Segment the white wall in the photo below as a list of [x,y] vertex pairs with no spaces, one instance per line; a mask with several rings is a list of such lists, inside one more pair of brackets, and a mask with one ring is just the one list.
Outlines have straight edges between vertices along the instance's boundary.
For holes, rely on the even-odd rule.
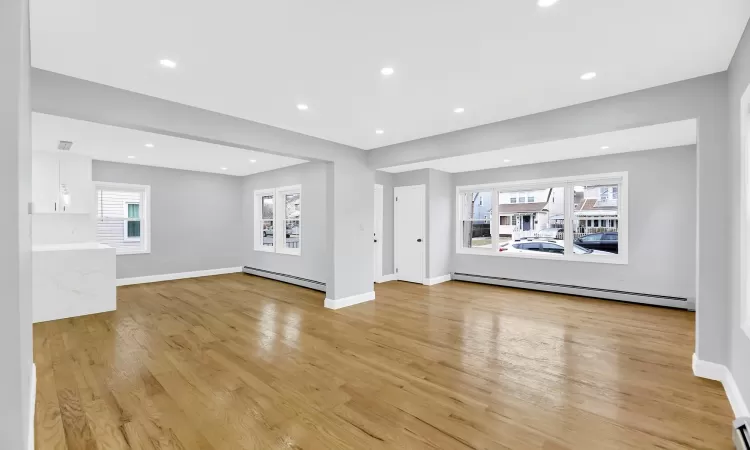
[[694,298],[695,292],[696,225],[695,221],[696,201],[696,146],[688,146],[521,166],[454,174],[454,186],[539,179],[624,171],[628,171],[628,196],[629,264],[622,265],[512,258],[462,254],[455,254],[452,268],[454,272],[521,279],[667,296]]
[[0,214],[0,358],[2,364],[0,371],[0,449],[24,450],[28,448],[30,418],[33,406],[30,399],[35,390],[31,383],[32,373],[32,354],[30,254],[31,237],[28,204],[31,200],[31,167],[29,81],[30,59],[29,51],[28,0],[5,0],[0,3],[0,113],[0,189],[4,202],[3,214]]
[[[325,283],[328,275],[327,266],[320,263],[327,258],[327,190],[327,163],[307,163],[244,177],[242,183],[242,211],[243,221],[241,265],[309,279]],[[259,231],[259,225],[254,219],[254,191],[263,189],[276,188],[300,184],[302,188],[301,212],[302,217],[301,244],[301,252],[299,256],[258,251],[254,249],[254,237]]]

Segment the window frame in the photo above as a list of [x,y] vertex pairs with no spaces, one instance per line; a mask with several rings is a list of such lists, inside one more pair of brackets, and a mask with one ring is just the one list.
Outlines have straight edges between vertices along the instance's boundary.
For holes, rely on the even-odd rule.
[[[542,259],[560,261],[614,264],[628,265],[629,232],[628,227],[628,172],[607,173],[575,176],[473,185],[456,187],[455,206],[456,253],[508,258],[519,258]],[[517,193],[550,188],[564,187],[564,242],[565,254],[546,254],[542,252],[528,253],[500,252],[498,231],[499,215],[498,201],[500,193],[517,192]],[[590,184],[601,184],[618,185],[618,218],[619,222],[618,237],[618,254],[593,256],[575,254],[573,249],[574,191],[574,186]],[[465,248],[462,246],[461,225],[461,197],[463,193],[483,191],[491,190],[493,201],[491,225],[492,249]]]
[[[496,207],[491,207],[492,210],[489,219],[480,218],[478,219],[468,219],[464,220],[462,217],[462,199],[460,195],[468,192],[475,193],[479,193],[490,192],[491,206],[498,203],[498,192],[492,189],[481,188],[479,189],[466,189],[461,191],[457,191],[456,204],[456,242],[457,248],[465,250],[469,253],[482,254],[490,254],[493,250],[497,251],[496,244],[497,239],[495,237],[499,231],[498,223],[499,219]],[[493,247],[489,248],[463,247],[463,221],[478,222],[484,222],[488,220],[490,223],[490,231]]]
[[[115,247],[116,255],[126,255],[147,254],[151,254],[151,200],[150,195],[151,189],[150,185],[144,185],[112,182],[94,181],[94,188],[93,192],[95,204],[98,204],[98,191],[102,190],[125,191],[137,192],[141,193],[141,199],[139,211],[141,226],[141,248],[137,249],[119,248]],[[124,212],[124,227],[123,242],[138,242],[127,238],[127,209]],[[96,217],[99,218],[98,205],[97,210]],[[127,203],[135,203],[133,202],[124,202]]]
[[[285,255],[300,256],[302,247],[302,230],[303,226],[302,213],[302,185],[288,186],[255,190],[254,193],[254,217],[253,215],[254,250]],[[290,194],[298,194],[300,205],[300,216],[297,220],[299,224],[299,245],[295,248],[286,248],[286,221],[287,223],[285,196]],[[272,223],[274,232],[274,237],[272,241],[272,245],[263,245],[262,227],[261,223],[269,221],[269,219],[262,219],[262,197],[272,196],[274,202]]]
[[[124,201],[123,204],[124,210],[123,233],[123,242],[140,242],[143,234],[142,230],[139,229],[140,233],[139,237],[128,237],[128,226],[130,222],[138,222],[142,225],[140,208],[141,210],[141,202]],[[131,219],[129,216],[129,205],[138,205],[139,209],[139,215],[137,219]]]

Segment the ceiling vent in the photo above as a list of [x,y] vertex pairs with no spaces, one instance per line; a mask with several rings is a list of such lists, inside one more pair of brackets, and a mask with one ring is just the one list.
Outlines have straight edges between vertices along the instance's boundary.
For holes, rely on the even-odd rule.
[[73,144],[73,142],[69,141],[59,141],[58,147],[58,150],[65,151],[69,151],[71,148]]

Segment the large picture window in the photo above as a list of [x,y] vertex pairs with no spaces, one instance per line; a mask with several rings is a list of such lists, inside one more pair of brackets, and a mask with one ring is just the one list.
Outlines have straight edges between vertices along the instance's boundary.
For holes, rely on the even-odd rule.
[[301,205],[302,198],[300,185],[255,191],[255,222],[257,226],[255,230],[255,250],[295,255],[299,255],[301,251],[302,212]]
[[96,228],[97,234],[97,241],[115,248],[117,254],[150,253],[149,218],[150,186],[116,183],[96,182],[97,222]]
[[[461,187],[457,187],[457,252],[509,257],[556,259],[627,264],[627,173],[606,174]],[[477,201],[480,197],[493,200],[480,207]]]

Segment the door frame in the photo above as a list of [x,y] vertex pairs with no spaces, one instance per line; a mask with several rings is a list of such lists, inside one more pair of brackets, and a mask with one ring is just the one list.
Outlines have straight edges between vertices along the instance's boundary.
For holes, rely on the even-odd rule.
[[421,232],[422,236],[422,262],[421,266],[422,283],[426,281],[427,261],[427,255],[426,246],[427,242],[426,233],[426,188],[424,184],[419,185],[403,186],[394,187],[394,270],[396,280],[402,280],[398,271],[399,254],[398,247],[398,211],[397,200],[399,193],[407,190],[416,190],[420,193],[422,201],[422,228]]
[[384,190],[383,185],[375,184],[374,187],[374,194],[375,198],[374,205],[374,215],[376,222],[374,233],[377,240],[377,244],[375,247],[375,256],[374,261],[375,265],[374,272],[374,282],[381,282],[383,277],[383,238],[384,202]]

